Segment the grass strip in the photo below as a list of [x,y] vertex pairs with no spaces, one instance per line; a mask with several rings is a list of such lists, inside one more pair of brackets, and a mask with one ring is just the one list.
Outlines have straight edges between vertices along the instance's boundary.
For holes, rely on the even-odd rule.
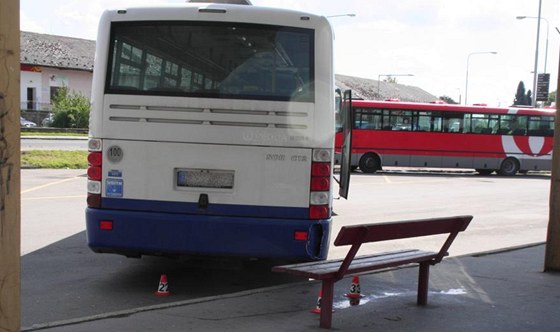
[[75,151],[53,150],[30,150],[30,151],[21,151],[21,168],[38,168],[61,169],[87,169],[87,151]]

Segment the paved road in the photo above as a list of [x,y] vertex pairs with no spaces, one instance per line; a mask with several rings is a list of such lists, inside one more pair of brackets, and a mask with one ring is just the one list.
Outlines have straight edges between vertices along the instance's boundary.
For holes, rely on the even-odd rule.
[[[187,300],[290,282],[299,279],[270,273],[268,263],[213,260],[178,260],[159,258],[128,259],[120,256],[94,254],[86,247],[84,230],[85,186],[84,170],[22,170],[22,292],[22,327],[174,301]],[[335,201],[334,208],[337,215],[334,221],[333,234],[344,224],[386,221],[460,214],[473,214],[475,218],[466,232],[460,235],[450,250],[453,255],[544,241],[548,216],[548,196],[550,177],[540,175],[518,176],[509,178],[494,176],[478,176],[471,173],[412,173],[396,170],[373,175],[355,174],[352,181],[349,201]],[[168,275],[172,297],[162,299],[152,295],[163,272]],[[363,248],[363,253],[389,249],[395,245],[383,243]],[[410,245],[417,247],[431,246],[433,241],[412,240]],[[331,247],[330,257],[341,257],[342,251]]]
[[21,151],[34,150],[87,150],[87,137],[36,137],[31,136],[27,137],[22,137],[20,143],[21,141]]
[[34,169],[23,169],[21,173],[21,254],[26,254],[85,230],[84,212],[86,205],[86,170],[56,170]]
[[[550,177],[547,173],[503,177],[494,175],[488,176],[481,176],[469,171],[463,172],[455,171],[446,173],[441,171],[408,171],[404,169],[388,168],[388,172],[371,175],[354,173],[350,187],[349,200],[336,201],[334,207],[338,215],[335,220],[333,233],[336,234],[341,225],[456,215],[473,215],[474,217],[467,232],[455,241],[450,254],[457,255],[490,250],[544,241],[547,227],[550,183]],[[427,250],[433,248],[431,239],[421,240],[404,240],[399,242],[383,244],[382,249],[391,249],[403,242],[414,242],[414,246],[425,245]],[[330,256],[339,257],[343,255],[343,250],[331,247]],[[370,246],[379,249],[380,244]]]

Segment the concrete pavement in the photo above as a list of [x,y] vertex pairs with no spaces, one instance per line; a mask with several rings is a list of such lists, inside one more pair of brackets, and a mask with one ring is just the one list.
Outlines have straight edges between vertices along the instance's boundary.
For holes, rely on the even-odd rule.
[[[543,273],[544,245],[540,244],[505,251],[448,258],[431,269],[429,302],[426,307],[416,307],[417,268],[404,268],[360,275],[361,292],[364,296],[359,305],[351,306],[343,295],[350,290],[351,278],[346,278],[335,284],[335,311],[331,330],[346,331],[560,331],[560,273]],[[309,312],[315,307],[320,283],[315,281],[302,281],[279,286],[139,308],[21,328],[26,331],[168,331],[319,331],[318,315]]]

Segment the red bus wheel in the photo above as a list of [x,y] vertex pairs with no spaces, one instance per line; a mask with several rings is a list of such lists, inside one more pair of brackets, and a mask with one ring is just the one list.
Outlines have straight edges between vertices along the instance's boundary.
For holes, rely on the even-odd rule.
[[515,175],[518,171],[520,166],[519,167],[519,162],[514,158],[506,158],[506,159],[502,161],[500,168],[498,171],[498,174],[504,176],[511,176]]
[[372,153],[366,153],[360,158],[359,165],[360,170],[365,173],[375,173],[376,171],[381,169],[381,166],[380,161],[378,156]]

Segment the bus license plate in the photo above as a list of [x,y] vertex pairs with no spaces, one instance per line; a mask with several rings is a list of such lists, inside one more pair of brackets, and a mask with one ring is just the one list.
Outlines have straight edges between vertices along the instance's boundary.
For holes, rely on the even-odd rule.
[[176,187],[201,188],[208,188],[231,189],[233,188],[234,180],[234,171],[217,170],[195,169],[180,169],[176,171]]

